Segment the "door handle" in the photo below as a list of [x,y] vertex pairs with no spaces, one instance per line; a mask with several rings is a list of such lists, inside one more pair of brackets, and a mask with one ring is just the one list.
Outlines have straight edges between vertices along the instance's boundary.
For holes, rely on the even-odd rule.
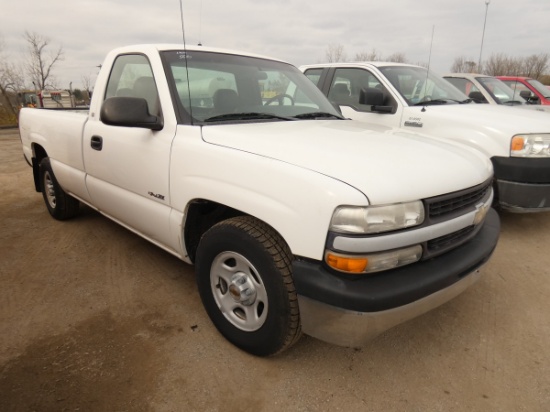
[[92,150],[93,149],[99,151],[103,150],[102,149],[103,140],[101,136],[100,136],[95,135],[91,137],[91,142],[90,142]]

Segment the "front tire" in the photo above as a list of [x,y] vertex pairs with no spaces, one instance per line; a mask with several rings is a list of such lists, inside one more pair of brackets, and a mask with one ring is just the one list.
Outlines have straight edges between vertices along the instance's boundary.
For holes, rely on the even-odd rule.
[[293,345],[301,337],[301,330],[298,303],[291,273],[291,253],[285,242],[274,230],[264,223],[252,217],[242,216],[217,223],[202,236],[197,252],[196,267],[198,288],[204,306],[211,320],[223,336],[239,348],[258,356],[267,356],[279,353]]
[[47,208],[51,216],[58,220],[65,220],[73,217],[78,213],[79,207],[79,201],[67,194],[58,183],[53,172],[49,158],[45,158],[40,162],[39,169],[40,188]]

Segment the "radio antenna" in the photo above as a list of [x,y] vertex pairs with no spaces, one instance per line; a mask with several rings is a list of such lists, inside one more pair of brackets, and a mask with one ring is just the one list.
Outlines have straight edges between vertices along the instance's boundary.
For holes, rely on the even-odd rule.
[[202,9],[202,0],[201,0],[200,5],[199,25],[199,39],[198,46],[202,46]]
[[182,0],[179,1],[180,7],[180,13],[181,21],[182,35],[184,47],[185,50],[186,46],[185,35],[184,22],[183,11]]
[[[192,122],[193,117],[192,113],[191,100],[191,95],[189,77],[188,58],[187,53],[185,36],[184,21],[183,8],[182,4],[182,0],[179,0],[180,8],[181,22],[182,30],[183,44],[184,52],[184,56],[187,86],[187,92],[189,104],[189,109],[188,107],[190,117]],[[184,108],[186,103],[182,102],[184,106]]]
[[429,71],[431,62],[431,58],[433,43],[435,27],[435,26],[436,25],[432,26],[432,33],[430,47],[428,63],[428,68],[427,66],[428,73]]
[[[425,102],[426,92],[427,94],[427,89],[429,74],[430,66],[431,62],[431,58],[433,43],[435,27],[435,26],[436,25],[432,26],[432,33],[430,47],[428,63],[428,65],[426,73],[426,79],[424,85],[424,95],[423,99]],[[421,111],[423,112],[427,109],[425,107],[424,105]]]

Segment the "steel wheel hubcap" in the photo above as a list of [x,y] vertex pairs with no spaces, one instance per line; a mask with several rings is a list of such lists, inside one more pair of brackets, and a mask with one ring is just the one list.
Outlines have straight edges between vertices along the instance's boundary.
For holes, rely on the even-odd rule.
[[54,186],[52,178],[49,172],[45,172],[44,179],[45,193],[47,201],[49,205],[52,209],[55,209],[56,205],[56,199]]
[[210,275],[211,288],[215,302],[226,319],[233,325],[241,330],[249,332],[257,330],[264,324],[267,316],[268,306],[267,294],[264,284],[255,267],[243,256],[235,252],[223,252],[216,257],[212,264]]

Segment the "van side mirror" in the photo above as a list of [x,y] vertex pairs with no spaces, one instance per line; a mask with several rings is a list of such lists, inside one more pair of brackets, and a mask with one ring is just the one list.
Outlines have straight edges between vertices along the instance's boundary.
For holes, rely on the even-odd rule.
[[149,113],[146,99],[133,97],[112,97],[105,100],[102,105],[100,113],[100,117],[102,122],[109,125],[116,126],[134,127],[145,128],[153,130],[161,130],[163,126],[162,118],[152,115]]

